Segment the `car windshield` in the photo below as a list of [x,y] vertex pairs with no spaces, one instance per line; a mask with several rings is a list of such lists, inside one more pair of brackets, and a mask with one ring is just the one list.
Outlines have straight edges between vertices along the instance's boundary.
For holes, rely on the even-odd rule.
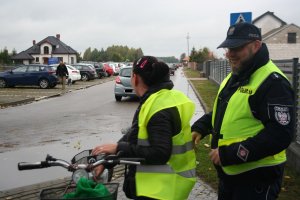
[[125,68],[121,70],[120,75],[120,76],[127,77],[131,77],[132,69],[133,68]]

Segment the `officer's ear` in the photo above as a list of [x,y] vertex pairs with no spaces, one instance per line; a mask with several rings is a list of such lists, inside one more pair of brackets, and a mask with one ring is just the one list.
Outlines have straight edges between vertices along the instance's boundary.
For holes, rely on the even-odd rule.
[[254,43],[253,48],[254,46],[254,51],[255,53],[260,49],[262,45],[262,41],[258,40],[255,40]]

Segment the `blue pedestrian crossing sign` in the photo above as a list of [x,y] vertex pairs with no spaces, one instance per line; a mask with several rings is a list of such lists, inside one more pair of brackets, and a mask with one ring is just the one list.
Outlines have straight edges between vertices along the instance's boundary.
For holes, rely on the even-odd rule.
[[240,13],[231,13],[230,16],[230,25],[233,25],[237,23],[243,22],[247,22],[252,23],[252,12],[244,12]]

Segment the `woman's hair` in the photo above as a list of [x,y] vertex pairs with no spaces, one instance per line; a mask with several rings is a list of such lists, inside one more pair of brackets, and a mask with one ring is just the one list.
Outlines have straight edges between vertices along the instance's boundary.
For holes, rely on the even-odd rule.
[[144,56],[134,62],[133,65],[133,73],[140,75],[140,76],[146,85],[149,86],[155,85],[159,83],[165,82],[170,80],[169,69],[168,65],[163,62],[159,62],[156,57],[150,56]]

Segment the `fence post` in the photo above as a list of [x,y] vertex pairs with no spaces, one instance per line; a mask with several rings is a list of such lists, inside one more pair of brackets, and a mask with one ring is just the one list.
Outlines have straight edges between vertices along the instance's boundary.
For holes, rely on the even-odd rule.
[[294,117],[295,121],[294,126],[294,131],[295,135],[294,136],[294,140],[298,143],[300,143],[300,136],[298,134],[297,127],[298,129],[297,123],[298,125],[298,107],[299,99],[298,101],[299,95],[298,96],[299,86],[299,74],[298,76],[299,69],[298,71],[299,58],[293,58],[293,87],[295,95],[294,108]]

